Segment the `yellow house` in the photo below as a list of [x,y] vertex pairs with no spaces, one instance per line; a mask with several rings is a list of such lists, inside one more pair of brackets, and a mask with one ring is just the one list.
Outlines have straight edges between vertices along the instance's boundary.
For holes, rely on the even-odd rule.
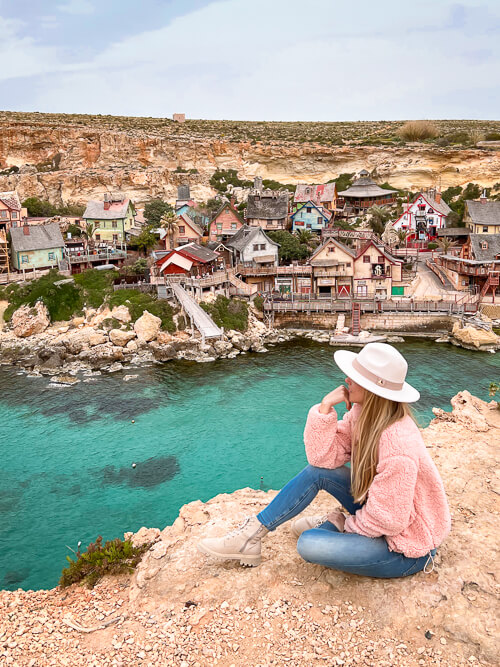
[[355,250],[348,247],[334,239],[329,239],[312,254],[310,261],[312,267],[313,291],[319,294],[329,295],[335,298],[350,298],[353,289],[354,263],[356,256]]
[[388,253],[383,246],[377,244],[372,240],[362,248],[357,255],[354,264],[354,298],[373,298],[384,299],[393,296],[404,296],[404,285],[402,281],[402,260],[397,259]]
[[500,233],[500,201],[489,201],[484,191],[479,201],[466,200],[463,220],[466,226],[470,229],[472,234],[496,234]]

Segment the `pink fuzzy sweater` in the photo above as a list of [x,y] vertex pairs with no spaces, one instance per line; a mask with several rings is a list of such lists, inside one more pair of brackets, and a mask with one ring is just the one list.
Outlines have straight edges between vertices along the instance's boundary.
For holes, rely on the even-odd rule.
[[[379,458],[376,472],[363,507],[345,521],[345,531],[373,538],[384,536],[391,550],[413,558],[428,554],[430,550],[440,545],[450,531],[451,523],[450,514],[442,480],[426,448],[418,428],[410,417],[406,417],[392,425],[383,432],[379,444]],[[340,422],[334,410],[325,415],[319,412],[319,405],[313,406],[309,412],[304,434],[306,452],[309,463],[314,466],[332,469],[343,465],[351,459],[352,436],[353,428],[361,412],[361,406],[356,403]]]

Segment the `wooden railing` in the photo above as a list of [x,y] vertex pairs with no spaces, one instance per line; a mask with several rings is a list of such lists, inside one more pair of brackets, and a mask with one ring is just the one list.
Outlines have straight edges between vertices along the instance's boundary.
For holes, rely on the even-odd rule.
[[247,266],[243,264],[238,264],[236,267],[236,272],[242,275],[252,276],[263,275],[277,275],[278,266],[265,267]]
[[75,264],[85,262],[89,262],[107,260],[113,260],[124,259],[127,257],[127,253],[125,251],[117,250],[113,252],[109,252],[85,253],[81,254],[73,253],[66,253],[66,258],[71,264]]
[[373,299],[373,295],[369,298],[363,299],[359,298],[351,299],[322,299],[318,298],[302,299],[303,295],[294,295],[294,299],[266,299],[263,306],[265,311],[284,312],[303,312],[307,313],[318,312],[351,312],[353,302],[359,303],[361,313],[369,312],[374,313],[396,312],[438,314],[444,314],[449,315],[454,314],[473,313],[477,311],[477,302],[459,304],[452,301],[419,301],[386,299],[382,300]]

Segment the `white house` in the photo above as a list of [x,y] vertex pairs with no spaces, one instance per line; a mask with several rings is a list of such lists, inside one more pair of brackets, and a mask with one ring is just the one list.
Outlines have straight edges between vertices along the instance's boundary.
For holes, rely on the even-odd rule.
[[419,193],[411,203],[404,203],[404,213],[392,223],[395,230],[405,230],[408,234],[408,241],[433,241],[437,236],[437,230],[446,227],[446,223],[447,217],[451,210],[447,203],[442,200],[440,192],[431,191],[424,193]]
[[271,240],[260,227],[252,227],[245,225],[225,244],[233,252],[234,262],[238,273],[245,277],[246,282],[259,285],[259,289],[268,291],[274,288],[274,277],[277,273],[279,244]]

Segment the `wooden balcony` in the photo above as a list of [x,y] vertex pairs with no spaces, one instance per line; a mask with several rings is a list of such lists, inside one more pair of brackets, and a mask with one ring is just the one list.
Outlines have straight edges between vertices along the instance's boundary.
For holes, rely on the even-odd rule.
[[236,273],[246,276],[268,276],[277,275],[278,271],[278,266],[268,266],[270,267],[258,266],[253,265],[247,266],[239,263],[236,267]]
[[312,273],[312,269],[311,265],[291,265],[287,266],[277,266],[277,276],[286,275],[295,275],[310,276]]
[[66,257],[70,264],[75,264],[101,261],[105,260],[110,262],[127,258],[127,252],[120,250],[116,250],[112,252],[98,252],[93,254],[85,253],[66,253]]
[[485,277],[497,267],[497,270],[499,265],[493,262],[491,263],[479,265],[474,265],[460,261],[460,258],[454,259],[439,257],[436,260],[436,264],[443,266],[453,271],[463,275]]

